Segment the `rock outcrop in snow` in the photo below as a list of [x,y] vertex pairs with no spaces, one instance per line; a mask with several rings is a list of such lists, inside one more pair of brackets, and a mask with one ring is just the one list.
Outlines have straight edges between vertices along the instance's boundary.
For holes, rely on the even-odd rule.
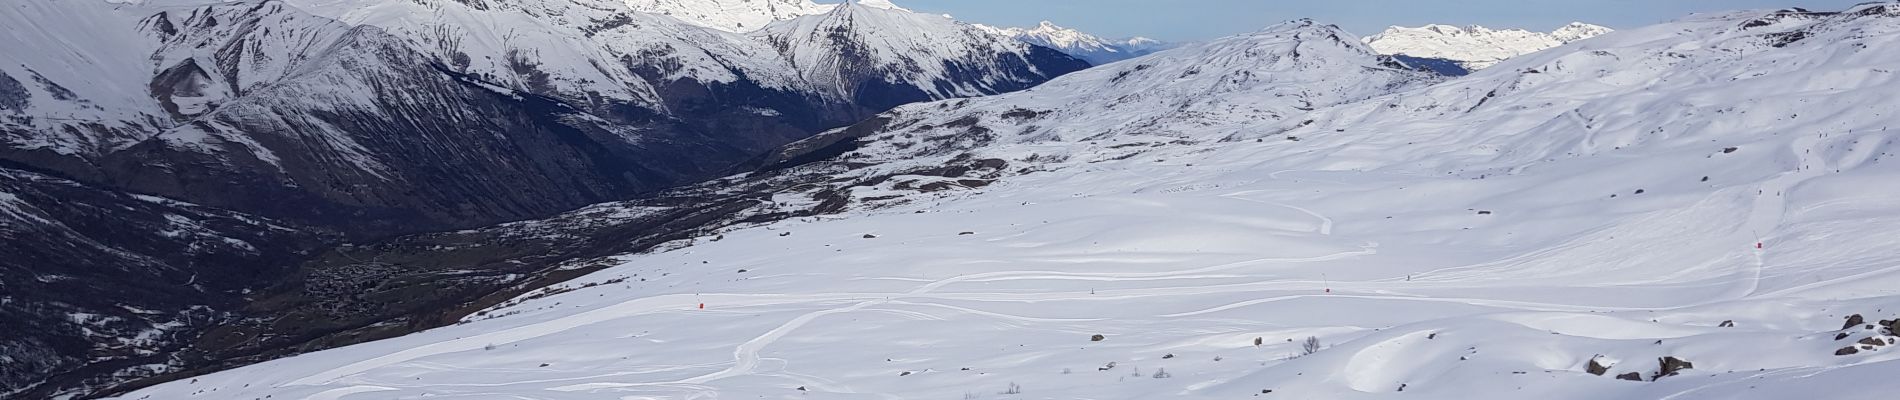
[[1461,64],[1470,70],[1484,69],[1504,60],[1612,32],[1610,28],[1578,22],[1547,33],[1513,29],[1496,30],[1480,26],[1459,27],[1446,25],[1431,25],[1415,28],[1393,26],[1382,33],[1365,38],[1366,42],[1381,54],[1450,60]]

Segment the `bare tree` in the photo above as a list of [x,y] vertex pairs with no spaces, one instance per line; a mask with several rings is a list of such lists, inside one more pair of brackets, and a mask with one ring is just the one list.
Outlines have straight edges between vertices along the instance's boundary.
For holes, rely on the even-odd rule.
[[1322,345],[1319,339],[1315,336],[1309,336],[1305,341],[1302,346],[1303,353],[1302,355],[1310,355],[1316,353],[1322,349]]

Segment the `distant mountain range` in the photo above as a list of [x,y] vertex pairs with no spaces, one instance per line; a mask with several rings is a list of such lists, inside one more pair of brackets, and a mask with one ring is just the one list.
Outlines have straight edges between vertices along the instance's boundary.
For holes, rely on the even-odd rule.
[[1447,25],[1430,25],[1414,28],[1393,26],[1381,33],[1365,38],[1365,42],[1381,54],[1448,60],[1472,70],[1484,69],[1504,60],[1612,32],[1610,28],[1578,22],[1570,24],[1548,33],[1530,31],[1519,29],[1493,29],[1481,26],[1460,27]]
[[1137,37],[1115,40],[1106,39],[1077,30],[1063,27],[1048,21],[1044,21],[1034,28],[1002,28],[983,25],[979,26],[1001,35],[1012,37],[1029,43],[1056,49],[1098,65],[1106,64],[1133,58],[1176,47],[1179,45],[1143,37]]

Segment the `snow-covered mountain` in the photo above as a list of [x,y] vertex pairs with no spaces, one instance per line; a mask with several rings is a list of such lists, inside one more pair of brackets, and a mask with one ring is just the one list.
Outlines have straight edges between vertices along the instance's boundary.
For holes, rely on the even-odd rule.
[[1549,398],[1873,398],[1900,388],[1889,376],[1900,357],[1900,256],[1889,250],[1900,224],[1900,146],[1894,65],[1900,65],[1900,3],[1883,1],[1839,12],[1753,11],[1701,15],[1561,46],[1510,60],[1469,76],[1449,79],[1396,67],[1338,29],[1303,21],[1065,76],[1033,90],[992,97],[915,104],[787,146],[742,174],[639,201],[606,204],[545,220],[482,229],[470,238],[364,252],[442,257],[499,252],[508,240],[564,242],[558,234],[646,226],[704,206],[738,210],[678,227],[678,235],[643,252],[586,257],[599,271],[471,315],[460,325],[158,385],[122,398],[372,398],[512,396],[561,399],[761,397],[918,398]]
[[1382,54],[1449,60],[1460,63],[1471,70],[1484,69],[1504,60],[1612,32],[1611,28],[1577,22],[1548,33],[1511,29],[1496,30],[1480,26],[1461,27],[1445,25],[1431,25],[1415,28],[1393,26],[1382,33],[1365,38],[1367,43]]
[[[70,183],[85,190],[0,189],[0,199],[51,192],[113,205],[134,193],[194,207],[127,206],[112,210],[50,206],[40,197],[21,212],[0,212],[0,222],[16,232],[57,232],[13,243],[43,254],[111,249],[113,255],[31,266],[31,273],[0,274],[0,285],[9,288],[5,312],[99,317],[35,320],[32,330],[0,330],[0,357],[23,361],[0,364],[0,387],[39,389],[28,396],[194,368],[211,368],[442,324],[445,311],[559,273],[548,265],[509,263],[416,277],[404,283],[433,287],[398,297],[362,296],[344,288],[384,281],[380,277],[422,270],[431,262],[325,262],[352,259],[316,250],[348,240],[477,227],[549,215],[722,176],[735,165],[783,145],[905,103],[1020,90],[1088,65],[1078,59],[995,35],[966,35],[967,26],[875,2],[854,3],[815,17],[854,15],[850,41],[781,41],[712,29],[638,10],[620,0],[278,0],[238,1],[186,0],[105,1],[21,0],[0,14],[0,168]],[[144,279],[201,273],[229,275],[202,285],[143,291]],[[141,270],[112,281],[85,281],[99,290],[62,292],[54,282],[77,282],[111,268]],[[101,335],[139,335],[151,328],[164,334],[101,351],[81,344]],[[153,227],[164,221],[207,228],[155,236],[120,233],[126,226]],[[841,64],[811,61],[848,50],[870,57]],[[922,30],[962,36],[934,41],[911,40],[913,22]],[[322,323],[246,324],[309,315]],[[284,227],[282,235],[242,231],[267,224]],[[255,253],[218,237],[254,243]],[[125,225],[70,222],[124,219]],[[65,341],[47,347],[37,341],[51,336]],[[93,295],[81,304],[62,294]]]
[[998,34],[1012,37],[1025,42],[1058,50],[1090,62],[1095,65],[1102,65],[1142,56],[1176,46],[1173,44],[1142,37],[1138,37],[1119,40],[1109,40],[1077,30],[1060,26],[1048,21],[1043,21],[1035,28],[1002,28],[983,25],[978,26]]
[[1088,68],[1089,64],[1060,52],[994,35],[983,29],[942,16],[865,5],[854,1],[842,3],[827,13],[778,22],[751,35],[774,45],[812,86],[845,95],[862,105],[886,108],[918,101],[986,95],[1026,89],[1060,75]]

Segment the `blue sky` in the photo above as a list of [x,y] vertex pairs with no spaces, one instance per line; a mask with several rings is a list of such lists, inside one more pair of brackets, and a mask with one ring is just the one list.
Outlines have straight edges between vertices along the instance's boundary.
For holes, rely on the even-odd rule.
[[1339,25],[1358,35],[1369,35],[1392,25],[1416,26],[1431,23],[1462,25],[1476,24],[1499,28],[1553,29],[1575,20],[1624,29],[1671,20],[1694,12],[1739,9],[1801,7],[1818,10],[1839,10],[1867,0],[1331,0],[1309,1],[1275,0],[892,0],[900,5],[918,11],[950,14],[964,21],[1009,26],[1031,26],[1044,19],[1107,37],[1144,36],[1167,40],[1200,40],[1252,31],[1290,19],[1307,18]]

